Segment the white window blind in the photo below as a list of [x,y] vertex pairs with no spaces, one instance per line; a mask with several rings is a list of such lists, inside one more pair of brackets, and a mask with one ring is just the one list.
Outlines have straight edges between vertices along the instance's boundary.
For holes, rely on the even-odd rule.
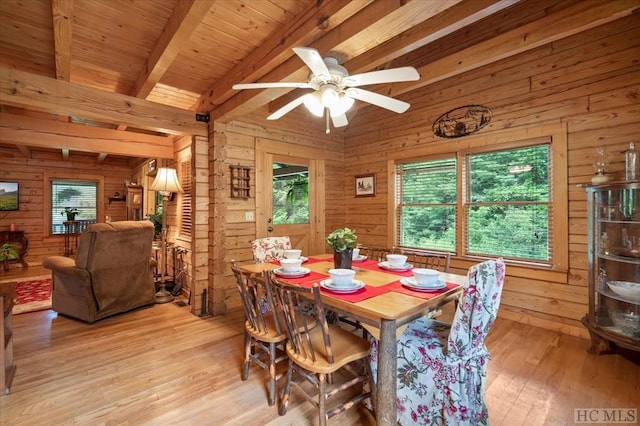
[[65,208],[78,209],[77,219],[82,220],[96,220],[97,216],[97,182],[85,181],[51,180],[51,234],[58,234],[64,233],[63,222],[68,220],[65,212]]

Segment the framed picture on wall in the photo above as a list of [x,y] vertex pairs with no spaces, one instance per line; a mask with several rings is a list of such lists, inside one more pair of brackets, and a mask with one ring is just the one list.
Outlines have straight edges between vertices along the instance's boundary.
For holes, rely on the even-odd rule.
[[156,171],[157,165],[157,160],[155,159],[153,159],[149,161],[148,166],[148,173],[153,173]]
[[375,173],[355,176],[355,197],[364,197],[375,196],[376,192],[375,185],[376,185],[375,178]]

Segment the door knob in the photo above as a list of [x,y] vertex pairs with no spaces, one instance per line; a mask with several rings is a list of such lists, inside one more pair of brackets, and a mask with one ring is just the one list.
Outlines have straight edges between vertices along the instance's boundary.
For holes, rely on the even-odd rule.
[[269,232],[273,232],[273,227],[269,226],[268,228],[267,226],[267,231]]

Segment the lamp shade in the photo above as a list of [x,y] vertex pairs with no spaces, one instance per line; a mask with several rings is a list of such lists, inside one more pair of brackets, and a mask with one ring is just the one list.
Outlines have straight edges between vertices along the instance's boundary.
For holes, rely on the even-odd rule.
[[180,184],[175,169],[171,168],[158,168],[156,176],[149,189],[156,191],[169,192],[183,192],[183,189]]

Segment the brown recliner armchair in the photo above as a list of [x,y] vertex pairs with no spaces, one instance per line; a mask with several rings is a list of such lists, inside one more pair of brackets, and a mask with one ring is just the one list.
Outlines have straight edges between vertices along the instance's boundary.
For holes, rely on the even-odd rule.
[[151,255],[154,226],[150,221],[123,221],[119,222],[90,224],[81,234],[75,260],[61,256],[54,256],[46,258],[43,263],[44,267],[52,270],[52,307],[56,312],[91,323],[97,320],[155,302],[155,287],[151,265]]

